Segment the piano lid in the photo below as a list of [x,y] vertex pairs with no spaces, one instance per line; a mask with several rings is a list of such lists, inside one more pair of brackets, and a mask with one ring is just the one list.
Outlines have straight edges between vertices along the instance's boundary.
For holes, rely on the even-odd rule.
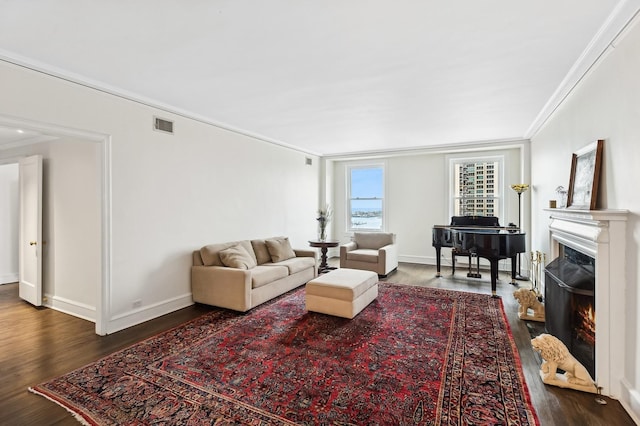
[[481,234],[504,235],[524,235],[525,233],[518,228],[506,227],[449,227],[450,231],[454,233]]
[[488,226],[462,226],[440,225],[434,225],[433,228],[438,229],[474,233],[510,233],[508,234],[517,233],[522,233],[519,228],[515,227]]

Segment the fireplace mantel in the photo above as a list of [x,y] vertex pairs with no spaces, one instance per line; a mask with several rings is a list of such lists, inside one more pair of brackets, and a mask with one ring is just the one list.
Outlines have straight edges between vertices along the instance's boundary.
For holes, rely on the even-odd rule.
[[560,245],[565,245],[595,258],[596,349],[596,375],[595,379],[603,394],[616,398],[621,398],[625,347],[624,343],[625,329],[625,290],[626,286],[625,265],[626,223],[628,214],[628,210],[584,210],[562,209],[544,209],[550,216],[549,230],[550,242],[550,261],[560,255]]

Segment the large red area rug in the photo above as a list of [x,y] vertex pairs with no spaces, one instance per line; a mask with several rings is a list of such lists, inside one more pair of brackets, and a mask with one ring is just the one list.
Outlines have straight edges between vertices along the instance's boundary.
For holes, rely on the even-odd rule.
[[31,389],[66,408],[85,424],[177,424],[192,425],[215,424],[327,424],[340,425],[357,424],[538,425],[539,421],[531,404],[520,361],[500,299],[484,295],[436,289],[380,283],[379,297],[352,320],[305,311],[303,287],[244,314],[221,309],[108,356],[96,362]]

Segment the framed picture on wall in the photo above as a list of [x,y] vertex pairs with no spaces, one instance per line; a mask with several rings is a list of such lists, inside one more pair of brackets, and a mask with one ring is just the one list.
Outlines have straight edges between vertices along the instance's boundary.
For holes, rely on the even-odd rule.
[[570,179],[567,202],[567,208],[571,209],[596,210],[598,187],[599,183],[604,141],[598,140],[581,149],[572,155],[572,159]]

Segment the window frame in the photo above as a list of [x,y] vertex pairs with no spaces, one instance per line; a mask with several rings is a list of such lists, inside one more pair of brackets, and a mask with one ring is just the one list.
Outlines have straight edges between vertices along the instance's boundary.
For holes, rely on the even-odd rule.
[[[386,161],[378,161],[376,162],[368,162],[348,163],[345,168],[346,176],[345,182],[346,186],[345,213],[345,222],[346,232],[350,233],[363,231],[366,232],[385,232],[387,227],[386,220]],[[351,192],[351,184],[352,170],[357,169],[375,169],[381,169],[382,175],[382,189],[381,206],[382,214],[381,227],[380,229],[370,228],[352,228],[351,201],[352,201]],[[375,197],[376,198],[367,198],[363,200],[376,200],[379,198]]]
[[448,198],[447,209],[448,218],[456,215],[456,203],[460,197],[456,196],[455,192],[457,175],[455,173],[456,165],[466,163],[484,163],[497,162],[497,172],[494,171],[494,176],[497,176],[498,185],[493,178],[490,184],[486,174],[488,167],[484,168],[485,175],[483,180],[486,185],[491,185],[492,194],[486,191],[484,199],[492,198],[499,203],[499,208],[494,210],[494,214],[498,219],[502,226],[506,226],[505,217],[506,202],[505,159],[505,155],[492,155],[488,156],[476,155],[467,155],[463,156],[447,156],[448,167],[447,194]]

